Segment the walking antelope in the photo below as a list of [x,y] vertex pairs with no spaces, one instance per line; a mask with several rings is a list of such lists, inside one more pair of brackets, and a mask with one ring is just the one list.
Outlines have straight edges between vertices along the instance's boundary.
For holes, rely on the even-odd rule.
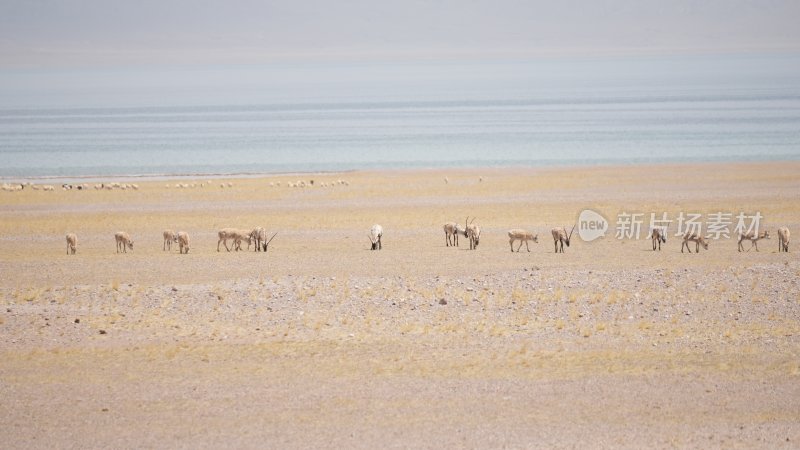
[[378,250],[382,249],[382,245],[381,241],[383,230],[381,226],[375,223],[372,227],[368,236],[370,240],[371,244],[371,250]]
[[740,252],[744,251],[743,241],[748,239],[751,243],[751,249],[754,245],[756,250],[758,253],[757,241],[763,239],[771,239],[767,230],[761,232],[756,235],[754,231],[750,231],[746,233],[739,235],[738,244],[738,251]]
[[250,246],[251,238],[248,231],[245,231],[234,228],[224,228],[218,231],[218,243],[217,250],[219,253],[219,246],[221,242],[226,247],[226,251],[230,252],[230,248],[226,245],[229,239],[233,241],[233,248],[237,251],[241,250],[241,242],[245,239]]
[[683,253],[685,247],[688,252],[692,253],[689,246],[689,242],[693,242],[696,243],[696,253],[699,253],[699,249],[701,244],[706,251],[708,248],[708,244],[705,238],[694,232],[686,232],[683,237],[683,241],[681,251]]
[[520,241],[517,252],[519,252],[524,241],[527,251],[530,252],[528,241],[533,241],[534,243],[538,243],[538,235],[539,234],[535,235],[525,230],[521,229],[513,229],[508,231],[509,243],[511,248],[511,252],[514,252],[513,248],[513,244],[516,239]]
[[667,230],[664,228],[656,227],[651,230],[651,236],[653,251],[656,251],[656,249],[661,250],[661,244],[666,243],[667,239]]
[[475,217],[470,222],[468,216],[465,222],[464,236],[469,240],[471,250],[476,249],[479,244],[481,231],[478,225],[473,224]]
[[786,227],[782,227],[778,229],[779,245],[779,252],[788,252],[790,236],[790,230]]
[[574,225],[568,235],[565,227],[554,228],[550,231],[554,240],[555,252],[557,253],[561,252],[562,254],[564,251],[564,243],[568,248],[570,245],[571,236],[574,231],[575,226]]

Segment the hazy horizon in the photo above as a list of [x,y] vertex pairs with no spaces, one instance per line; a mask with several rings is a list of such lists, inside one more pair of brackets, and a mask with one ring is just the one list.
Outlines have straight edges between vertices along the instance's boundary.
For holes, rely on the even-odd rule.
[[40,1],[8,0],[0,3],[0,67],[9,68],[184,64],[260,64],[284,61],[384,61],[520,59],[547,56],[639,55],[792,52],[800,51],[800,28],[795,25],[800,13],[800,2],[788,0],[756,1],[709,0],[705,1],[612,0],[551,2],[506,0],[469,2],[447,1],[433,2],[343,1],[303,0],[294,2],[228,1],[140,1],[136,2],[93,0],[44,2]]
[[394,166],[398,167],[616,162],[800,159],[800,28],[794,23],[800,15],[800,2],[607,0],[548,3],[539,1],[415,2],[351,1],[334,4],[316,0],[281,3],[249,1],[141,1],[13,2],[0,2],[0,176],[324,170]]

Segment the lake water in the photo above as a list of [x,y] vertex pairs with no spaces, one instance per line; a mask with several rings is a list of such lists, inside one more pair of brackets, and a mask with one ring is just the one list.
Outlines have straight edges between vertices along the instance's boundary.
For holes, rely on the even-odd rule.
[[525,61],[277,64],[221,67],[143,67],[0,70],[0,177],[263,173],[388,168],[529,166],[587,164],[800,159],[800,54],[550,59]]

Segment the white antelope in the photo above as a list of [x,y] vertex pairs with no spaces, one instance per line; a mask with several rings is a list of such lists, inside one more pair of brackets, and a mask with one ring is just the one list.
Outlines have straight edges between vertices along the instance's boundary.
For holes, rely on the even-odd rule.
[[174,231],[167,229],[169,230],[164,230],[162,234],[163,238],[163,242],[162,251],[171,250],[171,246],[173,242],[177,242],[177,237]]
[[574,231],[575,225],[569,233],[566,232],[566,228],[564,227],[555,228],[551,229],[551,233],[554,240],[555,253],[564,253],[564,243],[568,248],[570,245],[571,237]]
[[247,232],[241,231],[235,228],[224,228],[218,231],[218,243],[217,250],[219,253],[219,246],[221,242],[229,253],[230,249],[227,245],[228,239],[233,240],[234,244],[234,249],[237,250],[241,249],[237,247],[237,242],[240,247],[242,240],[246,240],[250,243],[250,238]]
[[516,239],[520,241],[517,252],[519,252],[524,241],[527,251],[530,252],[528,244],[529,241],[533,241],[534,243],[538,243],[538,234],[533,234],[523,229],[513,229],[508,231],[509,242],[511,250],[511,252],[514,252],[513,248],[513,244]]
[[179,252],[182,254],[188,254],[189,250],[189,236],[187,232],[179,231],[176,235],[177,242],[179,246]]
[[120,232],[115,233],[115,238],[117,249],[118,254],[120,250],[124,253],[127,253],[127,249],[133,249],[133,241],[128,233],[120,231]]
[[242,251],[242,241],[247,241],[248,249],[252,243],[252,238],[249,231],[244,230],[235,230],[232,236],[234,243],[234,247],[235,251]]
[[694,242],[696,245],[696,253],[699,253],[699,249],[701,244],[706,251],[708,248],[708,243],[705,238],[694,232],[686,232],[683,237],[683,241],[681,251],[683,253],[685,247],[688,252],[692,253],[689,246],[689,242]]
[[381,240],[383,232],[383,228],[380,225],[376,224],[372,226],[372,227],[368,236],[370,240],[371,244],[371,250],[382,250],[382,244]]
[[475,218],[472,219],[472,221],[469,221],[469,216],[465,221],[464,235],[469,241],[471,250],[476,249],[479,244],[481,232],[480,227],[477,225],[473,224]]
[[661,244],[666,243],[667,239],[667,233],[665,228],[656,227],[651,230],[651,236],[653,252],[657,250],[655,249],[661,250]]
[[77,242],[77,238],[76,234],[72,233],[68,233],[66,236],[67,250],[67,255],[72,254],[74,255],[76,252]]
[[782,227],[778,229],[779,245],[779,252],[789,252],[790,230],[786,227]]
[[445,233],[447,246],[459,246],[459,234],[465,235],[464,229],[460,227],[460,225],[454,222],[447,222],[443,227]]
[[738,251],[740,252],[744,251],[743,241],[748,240],[752,243],[750,248],[754,247],[758,253],[757,241],[763,239],[771,239],[767,230],[761,232],[757,235],[752,231],[742,234],[740,233],[738,241]]
[[[261,251],[261,247],[262,243],[266,240],[266,230],[261,227],[256,227],[249,233],[250,239],[252,243],[255,243],[255,251],[257,252]],[[248,244],[248,251],[250,247],[250,244]]]
[[[268,249],[268,245],[277,234],[277,231],[268,241],[267,236],[265,229],[261,227],[257,227],[251,231],[249,235],[251,241],[255,242],[255,251],[262,251],[266,252]],[[248,243],[248,250],[250,246]]]

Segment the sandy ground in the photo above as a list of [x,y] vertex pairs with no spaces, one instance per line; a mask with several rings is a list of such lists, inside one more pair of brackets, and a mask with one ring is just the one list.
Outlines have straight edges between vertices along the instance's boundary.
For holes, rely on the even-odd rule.
[[[137,191],[0,192],[0,425],[4,448],[96,447],[315,447],[798,448],[800,442],[800,264],[794,243],[788,253],[777,253],[777,227],[786,226],[800,235],[800,162],[767,163],[322,174],[215,180],[204,188],[176,189],[173,181],[143,181]],[[701,254],[681,254],[679,240],[671,236],[661,252],[653,252],[647,239],[615,240],[613,226],[622,211],[648,213],[760,212],[772,239],[759,242],[760,251],[738,252],[736,239],[713,240]],[[564,254],[555,254],[549,228],[573,224],[583,208],[594,208],[612,221],[608,237],[584,243],[576,235]],[[278,234],[267,253],[217,251],[216,229],[229,226],[244,228],[262,226]],[[478,250],[446,246],[442,223],[474,217],[484,230]],[[162,251],[162,229],[189,231],[192,241],[189,255]],[[522,227],[541,235],[529,252],[510,253],[506,230]],[[370,252],[367,231],[374,222],[384,225],[383,251]],[[113,232],[127,230],[135,240],[133,252],[116,254]],[[78,255],[65,256],[67,231],[79,236]],[[303,189],[285,186],[302,178],[316,185]],[[350,184],[320,187],[341,179]]]

